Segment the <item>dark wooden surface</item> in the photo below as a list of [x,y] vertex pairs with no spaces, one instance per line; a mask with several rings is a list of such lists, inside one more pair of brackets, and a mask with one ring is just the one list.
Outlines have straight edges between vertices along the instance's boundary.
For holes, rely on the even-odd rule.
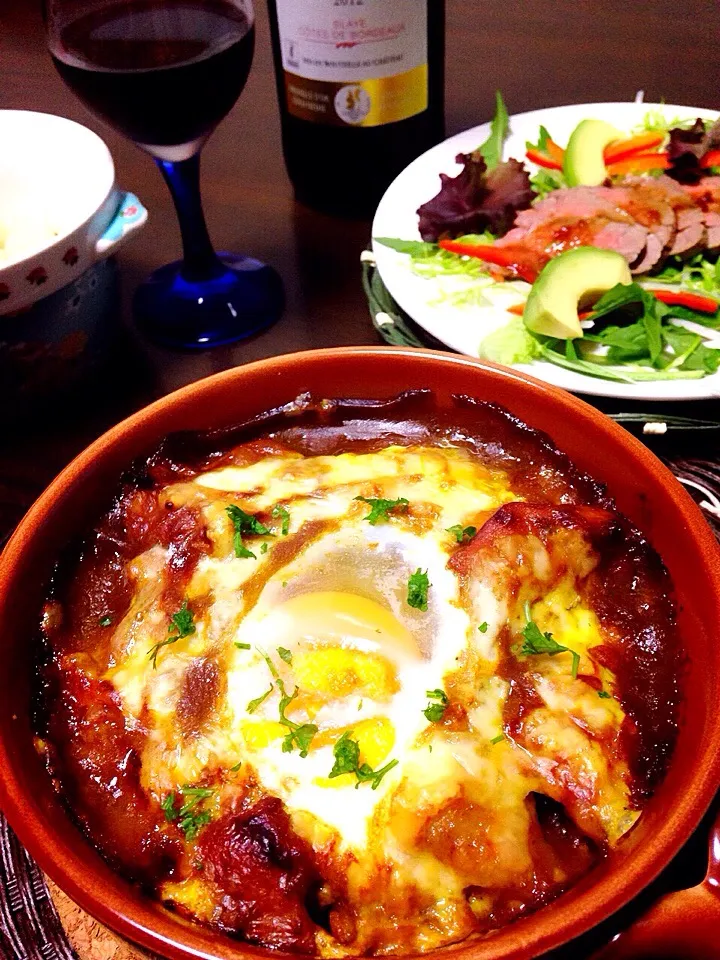
[[[203,160],[204,204],[211,233],[218,248],[251,253],[275,265],[284,279],[288,302],[284,317],[274,328],[249,342],[200,354],[186,355],[150,348],[134,337],[130,352],[119,352],[115,365],[87,401],[59,417],[60,404],[51,404],[37,426],[17,432],[4,428],[0,449],[0,536],[10,527],[49,479],[79,450],[112,423],[154,397],[208,374],[257,358],[298,349],[376,341],[359,283],[358,256],[368,239],[369,223],[336,221],[295,204],[282,161],[265,2],[257,0],[257,46],[254,66],[245,93],[205,148]],[[654,0],[637,4],[620,0],[448,0],[446,115],[448,134],[488,119],[496,86],[502,89],[511,112],[576,101],[631,99],[640,88],[648,98],[720,108],[720,7],[716,0]],[[120,254],[125,316],[132,290],[149,271],[179,254],[179,234],[169,197],[150,158],[90,117],[57,76],[45,50],[39,0],[0,0],[0,108],[22,108],[63,114],[98,130],[112,149],[120,185],[137,193],[151,212],[148,226]]]

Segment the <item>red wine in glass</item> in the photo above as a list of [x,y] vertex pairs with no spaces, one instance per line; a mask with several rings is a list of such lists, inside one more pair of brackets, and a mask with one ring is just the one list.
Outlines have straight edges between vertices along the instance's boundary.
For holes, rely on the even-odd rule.
[[152,339],[172,346],[203,347],[234,341],[264,328],[278,318],[283,308],[282,286],[275,272],[252,258],[214,253],[206,230],[199,195],[199,151],[210,134],[235,103],[245,85],[252,61],[254,45],[254,14],[248,0],[47,0],[45,10],[51,55],[62,78],[92,112],[153,155],[170,188],[178,212],[184,248],[184,260],[161,268],[135,293],[136,321]]

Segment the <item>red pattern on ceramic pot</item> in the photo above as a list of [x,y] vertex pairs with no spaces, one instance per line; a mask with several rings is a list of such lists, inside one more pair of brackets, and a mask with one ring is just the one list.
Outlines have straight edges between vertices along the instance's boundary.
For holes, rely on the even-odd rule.
[[148,213],[132,194],[125,194],[116,187],[114,165],[108,148],[98,135],[78,123],[58,116],[28,111],[0,110],[0,140],[4,143],[3,172],[0,185],[0,315],[16,313],[51,295],[74,281],[101,259],[112,254],[119,243],[144,224]]

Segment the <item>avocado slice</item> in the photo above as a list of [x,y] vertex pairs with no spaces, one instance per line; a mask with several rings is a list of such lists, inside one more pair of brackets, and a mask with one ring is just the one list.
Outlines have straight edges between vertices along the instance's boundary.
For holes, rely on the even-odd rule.
[[585,308],[596,302],[600,296],[618,284],[629,284],[633,281],[625,257],[614,251],[587,246],[573,248],[562,253],[546,264],[531,289],[523,314],[524,323],[531,332],[561,339],[572,339],[582,337],[583,333],[578,314],[579,309]]
[[583,185],[596,186],[603,183],[608,176],[603,155],[605,147],[611,142],[621,139],[623,135],[614,127],[604,121],[593,119],[585,119],[579,123],[570,136],[563,159],[563,173],[567,182],[571,186]]

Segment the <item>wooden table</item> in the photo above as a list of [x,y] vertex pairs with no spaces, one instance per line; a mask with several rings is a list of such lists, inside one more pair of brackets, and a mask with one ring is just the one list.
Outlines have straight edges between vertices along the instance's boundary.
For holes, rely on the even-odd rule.
[[[277,326],[250,341],[205,353],[181,354],[151,347],[132,335],[129,349],[121,353],[90,401],[64,410],[60,398],[40,421],[19,430],[5,429],[0,444],[0,538],[9,531],[46,483],[70,458],[111,424],[153,398],[206,375],[265,356],[314,347],[377,342],[360,285],[359,255],[369,238],[369,222],[339,222],[296,204],[283,165],[265,3],[258,0],[256,58],[245,93],[206,147],[203,157],[204,207],[216,247],[250,253],[274,265],[283,277],[287,296],[287,310]],[[446,114],[448,135],[489,119],[497,86],[501,88],[511,113],[576,101],[630,100],[642,89],[646,98],[720,109],[720,8],[715,0],[655,0],[651,3],[629,3],[625,0],[447,0],[447,59]],[[119,185],[138,194],[151,213],[148,225],[120,254],[125,316],[134,286],[156,267],[179,256],[179,235],[169,195],[149,157],[93,119],[60,81],[45,50],[39,0],[0,0],[0,108],[22,108],[62,114],[86,124],[104,136],[114,156]]]

